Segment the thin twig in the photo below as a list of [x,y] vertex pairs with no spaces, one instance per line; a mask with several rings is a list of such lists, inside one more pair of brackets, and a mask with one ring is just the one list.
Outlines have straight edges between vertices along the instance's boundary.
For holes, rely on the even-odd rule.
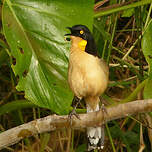
[[[134,0],[130,2],[127,2],[119,4],[115,4],[111,5],[101,8],[98,8],[100,7],[95,5],[95,10],[94,8],[95,12],[96,12],[110,9],[119,7],[124,6],[130,4],[134,2],[136,2],[136,0]],[[102,3],[102,6],[104,3],[106,2]]]
[[104,0],[102,1],[101,1],[95,4],[94,7],[94,11],[96,11],[96,10],[110,0]]

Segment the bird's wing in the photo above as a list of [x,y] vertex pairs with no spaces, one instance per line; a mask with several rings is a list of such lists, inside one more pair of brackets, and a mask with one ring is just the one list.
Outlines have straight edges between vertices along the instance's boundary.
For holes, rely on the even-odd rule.
[[106,62],[102,59],[100,59],[100,65],[107,77],[108,79],[109,75],[109,68]]

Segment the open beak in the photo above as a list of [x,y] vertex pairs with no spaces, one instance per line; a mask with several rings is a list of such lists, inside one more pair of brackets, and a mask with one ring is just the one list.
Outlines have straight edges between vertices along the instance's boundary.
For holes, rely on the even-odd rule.
[[[64,36],[68,36],[73,34],[71,33],[69,33],[64,35]],[[65,27],[70,30],[70,32],[72,31],[72,28],[70,27]]]

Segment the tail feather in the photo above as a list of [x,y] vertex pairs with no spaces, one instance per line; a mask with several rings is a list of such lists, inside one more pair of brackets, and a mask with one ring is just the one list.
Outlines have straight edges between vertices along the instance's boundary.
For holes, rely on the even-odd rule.
[[[90,151],[94,149],[103,149],[104,145],[104,126],[100,126],[102,127],[88,127],[87,129],[88,145],[88,151]],[[87,113],[89,112],[98,111],[99,109],[99,105],[97,105],[95,110],[92,110],[88,104],[87,106]]]

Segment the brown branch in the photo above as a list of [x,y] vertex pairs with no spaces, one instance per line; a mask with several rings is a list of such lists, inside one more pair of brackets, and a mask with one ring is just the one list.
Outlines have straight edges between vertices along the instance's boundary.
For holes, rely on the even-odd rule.
[[104,121],[105,120],[107,122],[111,120],[117,119],[128,116],[133,114],[149,112],[152,111],[152,99],[147,99],[149,100],[139,100],[123,104],[121,104],[111,107],[107,108],[107,113],[103,115],[103,112],[101,111],[85,114],[80,114],[80,120],[74,117],[72,119],[72,124],[70,125],[69,121],[68,116],[64,116],[52,115],[42,118],[38,119],[22,125],[16,127],[8,130],[0,134],[0,149],[1,149],[14,144],[18,142],[26,137],[29,137],[39,133],[45,133],[43,132],[53,131],[57,129],[68,128],[66,127],[71,127],[75,129],[84,128],[90,126],[96,126],[101,125]]
[[94,11],[96,11],[96,10],[110,0],[104,0],[102,1],[101,1],[95,4],[94,7]]

